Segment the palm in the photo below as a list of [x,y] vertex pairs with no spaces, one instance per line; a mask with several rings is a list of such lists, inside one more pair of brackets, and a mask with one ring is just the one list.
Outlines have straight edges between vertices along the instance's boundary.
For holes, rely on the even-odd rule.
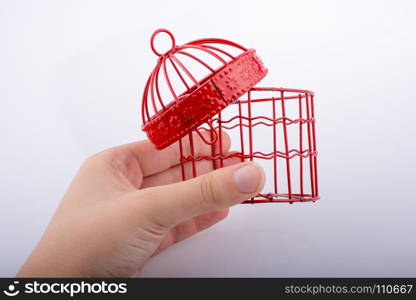
[[[114,160],[116,168],[113,178],[123,185],[126,189],[141,189],[175,183],[182,180],[182,170],[179,160],[178,145],[174,144],[167,148],[159,151],[155,149],[149,141],[130,144],[120,147],[114,149],[117,159]],[[198,216],[194,218],[187,220],[172,228],[164,237],[159,246],[153,255],[157,254],[164,250],[173,244],[189,237],[211,226],[225,218],[228,213],[228,209],[223,209]],[[203,143],[199,137],[195,136],[195,155],[210,155],[211,147]],[[212,170],[212,162],[208,161],[197,161],[196,166],[198,175],[206,173]],[[223,138],[223,152],[227,152],[230,146],[230,140],[224,133]],[[224,165],[230,165],[241,161],[236,158],[231,158],[224,161]],[[189,163],[185,163],[185,173],[190,179],[191,169]]]

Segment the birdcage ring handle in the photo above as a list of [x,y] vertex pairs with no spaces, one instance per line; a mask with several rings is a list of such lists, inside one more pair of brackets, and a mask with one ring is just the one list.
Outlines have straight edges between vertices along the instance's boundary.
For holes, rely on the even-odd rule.
[[[157,30],[152,34],[150,44],[151,42],[151,48],[154,53],[158,56],[162,56],[172,50],[176,45],[175,39],[173,35],[169,30],[161,28]],[[171,39],[172,45],[172,47],[167,51],[163,54],[157,51],[154,44],[154,41],[155,37],[160,33],[164,33],[168,34]]]

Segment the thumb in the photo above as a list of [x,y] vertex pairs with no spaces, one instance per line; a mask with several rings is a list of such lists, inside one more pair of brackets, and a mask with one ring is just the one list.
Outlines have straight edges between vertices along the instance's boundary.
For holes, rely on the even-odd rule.
[[264,185],[264,173],[262,168],[254,162],[246,162],[219,169],[198,177],[183,182],[136,191],[137,195],[133,201],[137,201],[140,210],[145,210],[148,217],[152,219],[151,221],[170,227],[175,225],[185,220],[202,214],[221,209],[237,204],[259,193]]

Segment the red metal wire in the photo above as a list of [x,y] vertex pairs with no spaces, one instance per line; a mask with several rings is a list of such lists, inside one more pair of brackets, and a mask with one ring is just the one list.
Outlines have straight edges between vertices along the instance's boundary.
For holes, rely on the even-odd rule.
[[[210,160],[213,169],[222,168],[226,159],[236,157],[243,161],[267,162],[271,168],[266,171],[266,181],[271,183],[270,190],[264,191],[242,203],[270,203],[315,201],[319,199],[318,186],[314,99],[314,93],[308,90],[267,87],[252,87],[267,74],[267,70],[253,49],[248,49],[236,43],[227,40],[213,38],[197,40],[178,46],[172,33],[165,29],[159,29],[153,33],[150,43],[153,51],[158,57],[156,67],[151,73],[146,83],[143,95],[142,110],[143,128],[158,150],[178,141],[182,180],[186,180],[197,176],[197,162]],[[272,149],[261,149],[259,144],[255,144],[256,134],[254,129],[269,128],[273,131],[267,139],[272,139]],[[235,131],[234,137],[239,138],[239,152],[224,152],[223,135]],[[171,38],[172,47],[164,53],[157,51],[154,44],[155,37],[160,33],[165,33]],[[199,78],[180,60],[185,57],[205,69],[208,73],[203,79]],[[196,155],[194,132],[199,135],[200,139],[210,147],[210,155]],[[207,55],[221,65],[211,65],[196,53]],[[168,96],[162,94],[159,83],[162,78],[166,83]],[[174,84],[176,78],[183,84],[186,92],[180,92]],[[240,54],[233,54],[220,47],[224,45],[233,48]],[[260,105],[269,105],[267,111],[258,112],[256,107]],[[224,109],[231,110],[233,115],[225,114]],[[247,98],[240,99],[246,92]],[[185,166],[191,167],[189,172]]]

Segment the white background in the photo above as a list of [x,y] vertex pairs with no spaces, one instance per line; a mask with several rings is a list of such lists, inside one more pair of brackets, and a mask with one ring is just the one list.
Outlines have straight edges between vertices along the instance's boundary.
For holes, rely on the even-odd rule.
[[414,1],[113,1],[2,1],[0,6],[0,276],[13,276],[41,235],[75,172],[86,157],[105,148],[145,138],[139,127],[139,103],[146,78],[157,62],[149,46],[150,35],[156,28],[165,27],[173,31],[179,43],[205,37],[227,38],[256,49],[269,69],[269,74],[262,84],[315,90],[317,94],[316,103],[321,200],[313,204],[240,205],[232,209],[229,218],[211,229],[175,246],[151,260],[142,271],[144,276],[416,276],[415,128],[416,101],[416,5]]

